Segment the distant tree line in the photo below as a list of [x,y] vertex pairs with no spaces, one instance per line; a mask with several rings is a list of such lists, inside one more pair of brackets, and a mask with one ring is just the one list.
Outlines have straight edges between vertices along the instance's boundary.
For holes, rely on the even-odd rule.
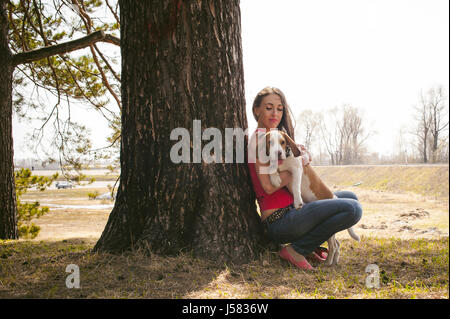
[[360,109],[350,105],[344,105],[323,111],[315,112],[309,109],[303,111],[298,117],[296,129],[297,140],[302,142],[311,153],[315,165],[389,164],[428,163],[449,163],[449,128],[447,94],[441,85],[428,90],[426,94],[420,93],[419,106],[413,106],[411,110],[412,118],[408,127],[402,127],[397,134],[392,136],[393,152],[389,154],[382,154],[378,152],[369,150],[366,144],[376,132],[368,126]]
[[448,128],[449,123],[447,97],[443,87],[439,86],[429,90],[425,95],[421,93],[419,105],[415,107],[417,124],[413,133],[415,137],[414,145],[419,153],[421,161],[424,163],[448,162],[449,150],[449,141]]

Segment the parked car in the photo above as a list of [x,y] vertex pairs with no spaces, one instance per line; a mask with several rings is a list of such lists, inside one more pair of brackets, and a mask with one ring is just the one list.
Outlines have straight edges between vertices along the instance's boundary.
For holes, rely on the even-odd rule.
[[62,189],[73,188],[73,184],[71,182],[67,181],[63,181],[59,182],[55,182],[57,183],[55,185],[57,189],[61,189],[62,187]]

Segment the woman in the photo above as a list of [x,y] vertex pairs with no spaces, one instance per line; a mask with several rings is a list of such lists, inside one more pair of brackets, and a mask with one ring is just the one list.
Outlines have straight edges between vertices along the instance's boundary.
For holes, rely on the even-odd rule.
[[[282,248],[279,254],[281,258],[287,260],[299,268],[307,270],[313,269],[304,256],[309,256],[318,261],[324,261],[326,256],[319,246],[334,234],[355,225],[361,218],[362,210],[355,194],[351,192],[336,192],[337,199],[321,200],[305,204],[299,209],[293,208],[293,197],[286,187],[291,181],[292,177],[290,172],[284,171],[280,173],[281,183],[280,187],[274,187],[271,183],[268,174],[261,173],[261,167],[269,165],[259,162],[257,158],[255,163],[248,163],[253,185],[261,212],[261,219],[267,226],[270,239],[280,244],[290,243]],[[284,95],[279,89],[268,87],[258,93],[254,101],[252,110],[255,118],[258,123],[258,128],[255,133],[268,131],[276,128],[286,133],[294,140],[293,127],[291,119],[291,112]],[[274,214],[281,217],[273,221],[267,218]],[[302,165],[310,165],[306,161]]]

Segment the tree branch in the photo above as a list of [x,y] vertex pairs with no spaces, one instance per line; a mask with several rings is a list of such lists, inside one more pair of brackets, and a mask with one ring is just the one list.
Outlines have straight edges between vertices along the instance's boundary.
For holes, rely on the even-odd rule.
[[28,63],[48,57],[54,55],[61,54],[81,49],[100,41],[111,43],[120,46],[120,39],[117,38],[111,35],[106,34],[101,30],[93,33],[79,39],[63,43],[56,45],[50,46],[35,50],[16,54],[13,57],[13,65],[16,66],[20,64]]

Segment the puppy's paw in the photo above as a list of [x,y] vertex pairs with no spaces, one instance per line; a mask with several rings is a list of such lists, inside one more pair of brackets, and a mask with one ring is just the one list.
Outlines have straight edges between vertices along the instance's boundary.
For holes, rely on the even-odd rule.
[[275,187],[279,187],[280,186],[282,181],[279,175],[280,174],[271,174],[270,177],[271,184]]
[[332,266],[334,261],[334,252],[329,252],[329,253],[326,259],[325,264],[328,266]]
[[339,263],[340,252],[338,250],[335,254],[334,258],[333,259],[333,264],[336,265]]
[[294,206],[297,210],[298,209],[302,208],[303,204],[303,202],[300,198],[300,200],[294,200]]

